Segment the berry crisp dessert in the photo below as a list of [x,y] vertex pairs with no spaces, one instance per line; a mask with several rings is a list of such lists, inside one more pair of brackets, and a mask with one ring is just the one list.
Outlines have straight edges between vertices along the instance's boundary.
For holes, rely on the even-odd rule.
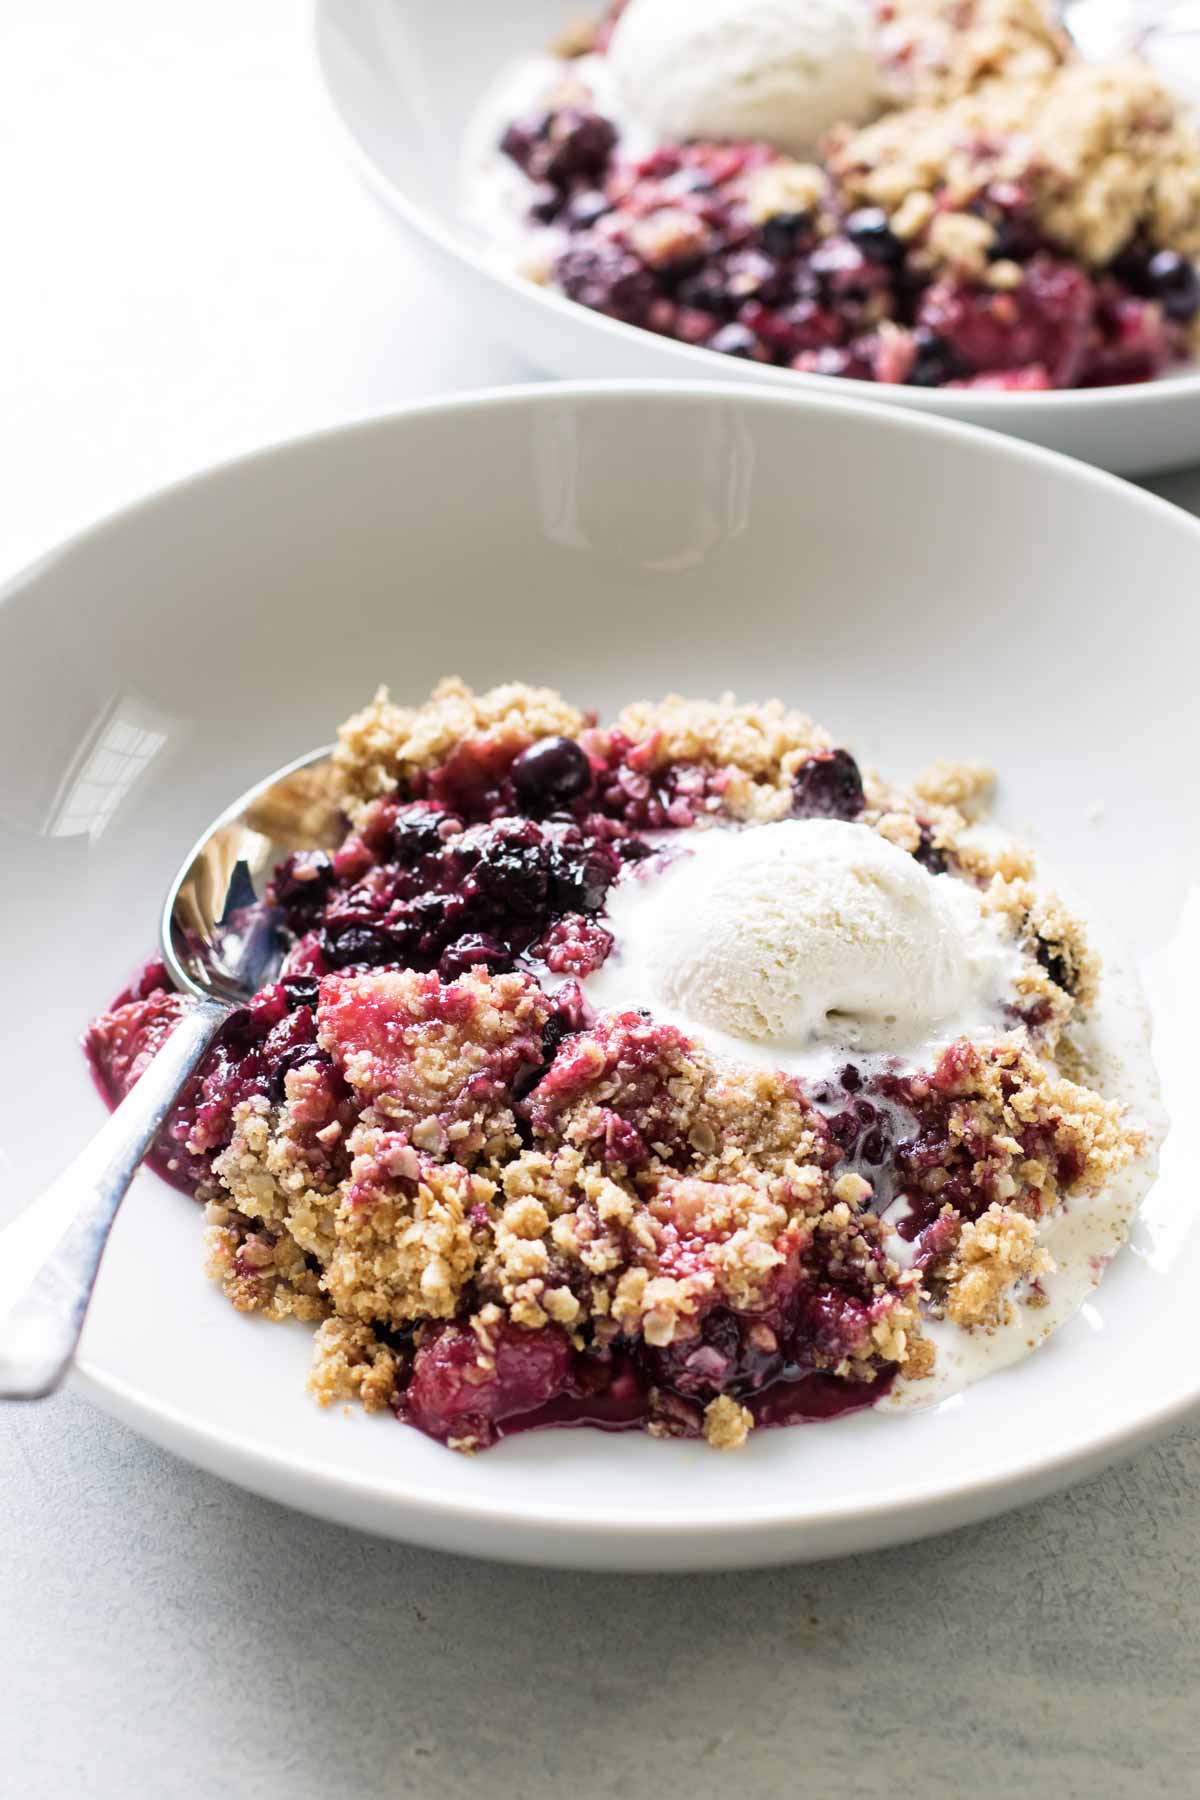
[[[549,690],[509,684],[481,694],[450,678],[422,706],[398,706],[384,692],[343,727],[327,776],[345,825],[337,849],[289,854],[264,897],[290,946],[280,976],[229,1022],[162,1130],[156,1168],[204,1203],[208,1270],[237,1310],[316,1326],[311,1391],[322,1405],[355,1399],[464,1452],[530,1427],[588,1425],[737,1447],[754,1431],[876,1406],[917,1405],[1026,1352],[1077,1307],[1121,1243],[1152,1168],[1153,1135],[1127,1103],[1140,1090],[1088,1023],[1111,1017],[1123,977],[1099,963],[1081,921],[1037,881],[1032,857],[981,821],[991,777],[979,765],[941,762],[903,788],[875,776],[806,716],[781,705],[680,699],[631,704],[608,726]],[[189,1004],[153,962],[86,1034],[91,1064],[110,1103],[127,1092]],[[1109,1037],[1136,1039],[1122,1018]]]
[[1200,143],[1190,110],[1142,55],[1086,58],[1040,0],[618,0],[596,21],[503,73],[482,104],[466,145],[464,213],[508,267],[620,322],[735,357],[811,372],[910,386],[1033,391],[1143,382],[1192,357],[1200,307]]

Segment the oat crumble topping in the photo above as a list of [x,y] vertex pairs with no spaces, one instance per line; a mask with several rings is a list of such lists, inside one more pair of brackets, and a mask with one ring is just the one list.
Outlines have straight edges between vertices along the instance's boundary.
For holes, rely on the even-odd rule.
[[[1190,255],[1200,254],[1200,149],[1194,129],[1158,78],[1136,58],[1100,65],[1042,55],[973,55],[976,35],[969,26],[958,38],[961,56],[972,60],[944,82],[918,83],[914,102],[859,130],[841,130],[830,141],[828,163],[831,177],[849,203],[911,208],[914,196],[929,196],[927,239],[931,261],[982,271],[996,235],[991,224],[971,210],[987,186],[1006,182],[1025,189],[1045,237],[1093,268],[1105,265],[1134,237]],[[1035,6],[989,6],[985,42],[1004,45],[1003,14],[1027,15]],[[1027,46],[1027,37],[1013,20],[1013,43]]]

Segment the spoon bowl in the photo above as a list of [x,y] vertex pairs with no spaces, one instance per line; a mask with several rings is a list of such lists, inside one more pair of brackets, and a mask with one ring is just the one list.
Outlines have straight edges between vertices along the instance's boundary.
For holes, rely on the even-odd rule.
[[284,950],[274,914],[260,905],[270,878],[281,857],[297,851],[334,848],[345,828],[332,780],[331,746],[322,747],[295,760],[246,792],[212,823],[185,859],[166,896],[159,926],[163,962],[177,987],[199,999],[215,998],[235,1007],[248,1001],[276,972]]
[[294,760],[246,792],[216,819],[189,853],[167,892],[160,925],[161,954],[174,984],[195,1001],[129,1093],[76,1161],[0,1234],[0,1399],[41,1398],[57,1389],[72,1361],[111,1226],[125,1193],[183,1089],[227,1020],[277,974],[287,947],[276,913],[261,902],[278,861],[291,852],[334,847],[344,826],[337,797],[329,746]]

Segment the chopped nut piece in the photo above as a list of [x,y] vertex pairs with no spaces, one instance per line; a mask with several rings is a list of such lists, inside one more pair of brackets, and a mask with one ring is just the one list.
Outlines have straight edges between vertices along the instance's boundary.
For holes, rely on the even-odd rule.
[[816,165],[778,159],[755,172],[747,185],[747,208],[752,220],[758,224],[781,214],[806,213],[814,210],[828,189],[828,181],[822,170]]
[[726,1450],[740,1448],[755,1424],[752,1413],[730,1397],[722,1395],[710,1402],[705,1410],[703,1430],[706,1440],[715,1449]]

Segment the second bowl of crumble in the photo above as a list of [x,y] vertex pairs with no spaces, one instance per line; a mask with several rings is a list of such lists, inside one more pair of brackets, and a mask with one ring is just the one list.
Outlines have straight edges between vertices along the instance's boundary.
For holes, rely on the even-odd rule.
[[1180,464],[1198,451],[1194,341],[1200,297],[1200,147],[1186,86],[1195,37],[1171,38],[1169,18],[1145,41],[1096,42],[1092,23],[1077,45],[1044,0],[975,0],[964,8],[929,0],[788,0],[788,5],[638,0],[595,6],[582,29],[577,8],[552,0],[454,14],[419,0],[382,10],[351,0],[319,0],[315,29],[322,77],[358,167],[386,208],[441,265],[484,328],[554,375],[715,379],[837,389],[1006,431],[1129,474]]

